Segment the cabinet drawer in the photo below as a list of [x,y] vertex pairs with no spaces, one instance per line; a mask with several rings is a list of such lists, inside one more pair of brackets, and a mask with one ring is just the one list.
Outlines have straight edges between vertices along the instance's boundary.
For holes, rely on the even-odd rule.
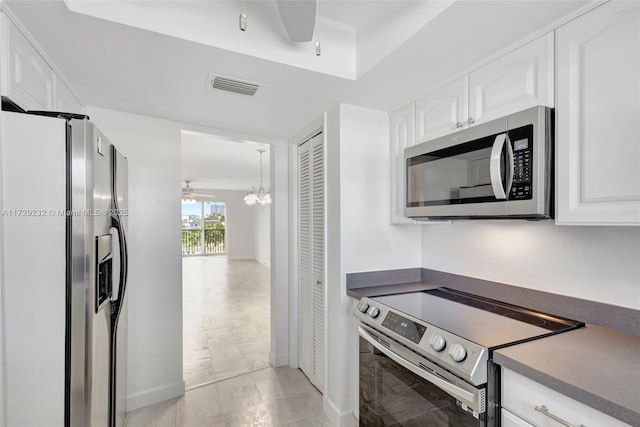
[[[510,370],[502,368],[502,404],[503,408],[529,421],[535,425],[543,427],[555,427],[560,425],[549,416],[536,410],[535,408],[545,406],[551,414],[562,419],[572,425],[578,426],[583,425],[589,427],[603,426],[612,427],[629,427],[625,423],[585,405],[532,380]],[[516,426],[527,424],[512,424]]]
[[54,72],[22,33],[9,19],[5,14],[1,14],[2,40],[2,95],[6,96],[21,107],[27,110],[53,110],[53,88]]
[[501,415],[502,427],[536,427],[531,424],[525,420],[507,410],[503,408],[501,411]]

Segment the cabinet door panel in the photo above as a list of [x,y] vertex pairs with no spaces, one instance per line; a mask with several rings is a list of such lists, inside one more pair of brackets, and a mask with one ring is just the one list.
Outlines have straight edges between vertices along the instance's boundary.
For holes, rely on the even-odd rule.
[[54,110],[64,112],[81,113],[81,105],[72,93],[67,87],[60,79],[56,77],[55,82]]
[[405,174],[404,149],[415,144],[415,105],[413,103],[390,115],[390,191],[391,207],[390,220],[391,224],[410,224],[414,222],[404,216],[405,196]]
[[531,107],[538,105],[553,107],[553,33],[549,33],[490,63],[471,73],[469,77],[469,116],[476,123],[485,122]]
[[636,2],[619,1],[606,4],[558,29],[557,33],[558,67],[557,152],[557,222],[581,224],[640,224],[640,169],[637,164],[640,157],[640,47],[640,5]]
[[424,142],[453,132],[459,129],[459,125],[466,124],[467,110],[467,77],[455,81],[429,94],[416,102],[416,138],[417,142]]
[[29,110],[49,110],[53,108],[52,98],[53,94],[53,81],[54,75],[53,71],[17,27],[11,23],[7,17],[3,15],[2,25],[8,27],[8,53],[7,64],[3,65],[4,72],[7,73],[6,86],[2,92],[23,108]]

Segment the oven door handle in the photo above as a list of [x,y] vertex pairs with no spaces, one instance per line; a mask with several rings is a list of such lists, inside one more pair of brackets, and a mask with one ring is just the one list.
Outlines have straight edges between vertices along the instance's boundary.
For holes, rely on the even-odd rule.
[[397,363],[417,375],[433,384],[460,401],[467,402],[473,402],[477,403],[474,394],[465,390],[446,381],[422,369],[386,348],[371,337],[367,331],[360,326],[358,326],[359,335],[372,345],[378,350]]

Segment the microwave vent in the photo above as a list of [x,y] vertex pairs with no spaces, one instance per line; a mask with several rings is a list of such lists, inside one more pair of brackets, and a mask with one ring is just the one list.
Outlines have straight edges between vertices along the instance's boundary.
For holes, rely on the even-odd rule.
[[210,73],[207,80],[207,87],[211,87],[211,88],[250,96],[254,96],[260,85],[259,83],[239,80],[234,78],[217,75]]

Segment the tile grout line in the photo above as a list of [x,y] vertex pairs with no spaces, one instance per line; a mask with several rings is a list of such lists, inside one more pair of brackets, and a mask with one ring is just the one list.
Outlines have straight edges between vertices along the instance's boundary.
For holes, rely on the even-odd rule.
[[228,377],[217,379],[212,380],[207,382],[195,385],[185,388],[185,392],[200,388],[217,383],[231,379],[250,374],[271,368],[271,365],[252,370],[234,375]]

